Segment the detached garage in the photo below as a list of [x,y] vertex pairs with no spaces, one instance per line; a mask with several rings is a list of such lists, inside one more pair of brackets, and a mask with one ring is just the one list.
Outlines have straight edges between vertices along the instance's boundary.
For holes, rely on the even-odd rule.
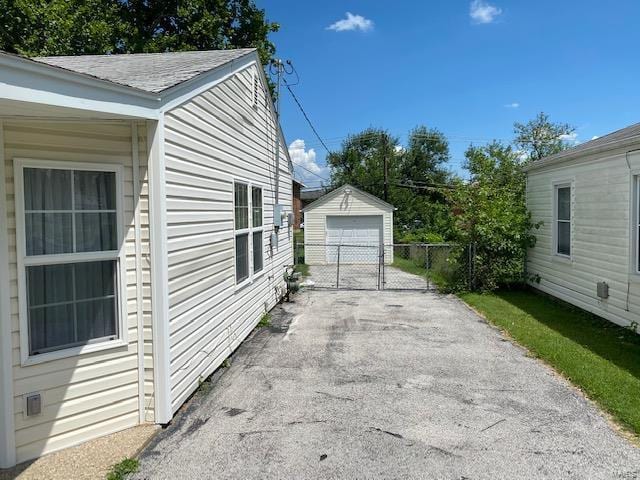
[[393,216],[394,206],[374,196],[349,185],[345,185],[320,198],[303,209],[304,221],[305,260],[308,265],[336,264],[340,255],[340,263],[377,263],[380,258],[382,245],[384,245],[385,263],[393,263]]

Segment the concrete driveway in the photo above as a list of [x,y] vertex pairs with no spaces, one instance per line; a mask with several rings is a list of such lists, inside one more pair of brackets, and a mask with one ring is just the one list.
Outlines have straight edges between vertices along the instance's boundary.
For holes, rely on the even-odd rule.
[[590,402],[545,366],[508,341],[455,298],[434,293],[396,292],[309,291],[297,295],[294,302],[276,310],[271,328],[260,330],[242,345],[232,360],[232,366],[215,375],[211,391],[199,395],[143,453],[138,478],[160,479],[251,478],[400,478],[485,479],[562,478],[589,479],[640,478],[640,450],[618,435]]
[[369,290],[377,290],[379,279],[383,284],[383,289],[421,290],[435,290],[435,286],[423,277],[405,272],[390,265],[385,265],[383,274],[378,264],[340,264],[339,271],[335,264],[327,265],[309,265],[309,278],[318,288],[336,288],[338,281],[340,289]]

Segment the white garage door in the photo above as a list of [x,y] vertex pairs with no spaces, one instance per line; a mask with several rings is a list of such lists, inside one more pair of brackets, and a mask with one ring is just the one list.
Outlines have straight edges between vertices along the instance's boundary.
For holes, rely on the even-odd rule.
[[340,263],[377,263],[379,254],[379,247],[382,242],[382,230],[383,226],[382,215],[373,216],[326,216],[326,254],[328,263],[337,263],[338,249],[336,245],[340,245]]

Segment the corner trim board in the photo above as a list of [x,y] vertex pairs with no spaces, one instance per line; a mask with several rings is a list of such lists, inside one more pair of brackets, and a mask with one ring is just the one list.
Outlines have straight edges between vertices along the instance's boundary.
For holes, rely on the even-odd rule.
[[0,355],[0,400],[1,404],[0,419],[0,468],[6,468],[16,465],[16,451],[13,406],[13,385],[11,331],[11,319],[9,290],[10,286],[8,265],[9,253],[7,212],[6,203],[7,203],[5,169],[4,138],[4,123],[0,119]]
[[155,423],[164,424],[169,423],[172,418],[169,351],[169,319],[168,315],[169,305],[167,290],[168,286],[167,223],[166,213],[165,150],[164,114],[157,121],[148,123],[148,139],[151,139],[149,157],[148,170],[150,197],[149,203],[150,213],[151,286],[152,304],[154,384]]

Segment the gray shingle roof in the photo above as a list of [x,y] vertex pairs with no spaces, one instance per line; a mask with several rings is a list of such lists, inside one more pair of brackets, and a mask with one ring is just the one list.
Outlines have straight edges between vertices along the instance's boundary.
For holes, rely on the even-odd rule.
[[543,165],[555,163],[588,154],[597,151],[617,148],[629,142],[633,142],[638,141],[640,144],[640,122],[594,139],[580,144],[574,147],[532,163],[526,167],[526,170],[534,169]]
[[64,56],[42,57],[36,57],[32,60],[101,79],[153,93],[159,93],[208,71],[215,69],[227,63],[250,53],[256,49],[234,49],[230,50],[197,51],[139,54]]

